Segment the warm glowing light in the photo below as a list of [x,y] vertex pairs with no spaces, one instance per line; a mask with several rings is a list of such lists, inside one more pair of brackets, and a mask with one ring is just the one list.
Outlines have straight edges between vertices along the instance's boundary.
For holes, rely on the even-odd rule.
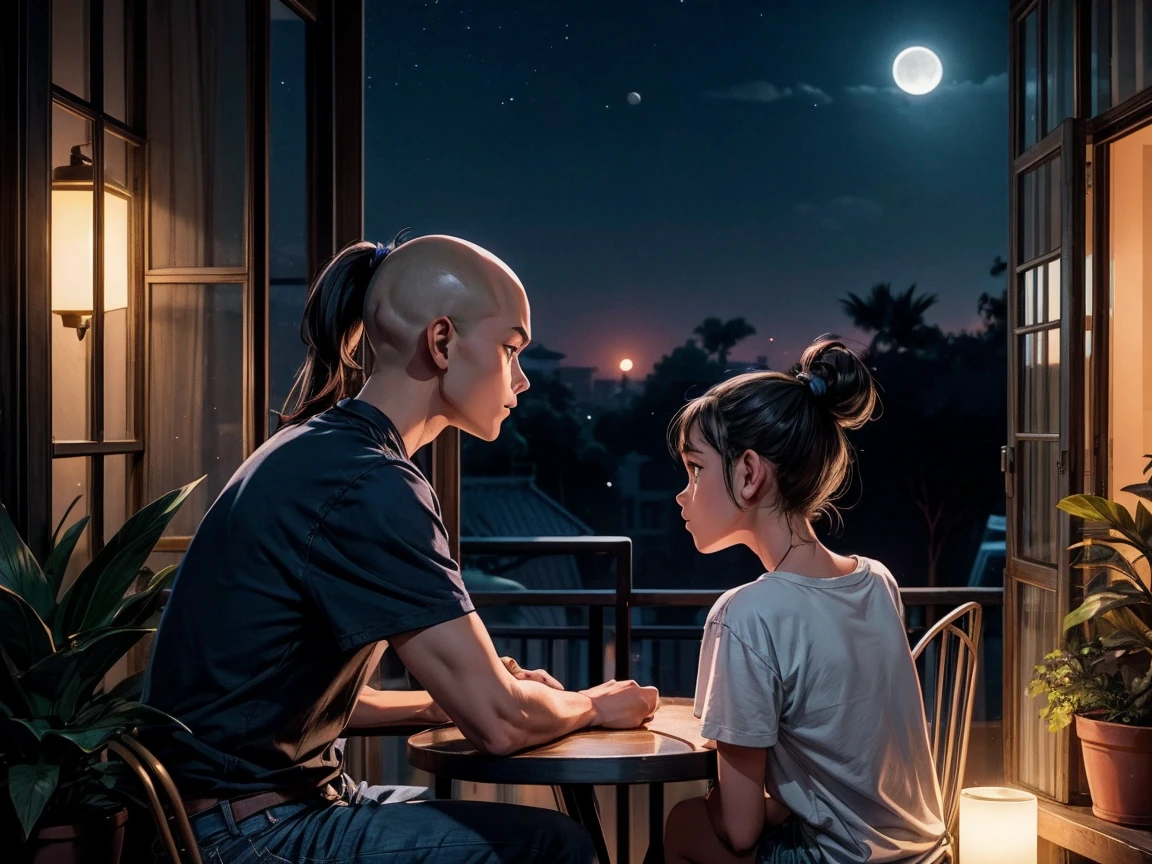
[[621,361],[619,365],[620,370],[625,373],[630,371],[633,369],[634,365],[632,360],[626,358]]
[[1037,800],[1034,795],[1020,790],[1001,787],[975,787],[961,790],[959,822],[963,864],[1037,864]]
[[898,54],[893,64],[893,78],[900,89],[912,95],[924,95],[932,91],[941,83],[943,74],[942,62],[936,54],[927,48],[917,46],[905,49]]

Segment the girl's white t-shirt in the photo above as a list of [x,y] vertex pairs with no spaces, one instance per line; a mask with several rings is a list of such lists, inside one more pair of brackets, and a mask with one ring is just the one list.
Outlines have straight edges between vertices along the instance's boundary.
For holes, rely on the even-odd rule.
[[917,862],[937,849],[944,834],[940,793],[929,746],[922,695],[903,623],[903,607],[893,575],[879,562],[859,557],[856,571],[837,578],[812,578],[778,571],[726,592],[711,609],[704,630],[695,700],[695,715],[701,719],[704,738],[767,750],[766,790],[802,820],[806,836],[830,864],[853,862]]

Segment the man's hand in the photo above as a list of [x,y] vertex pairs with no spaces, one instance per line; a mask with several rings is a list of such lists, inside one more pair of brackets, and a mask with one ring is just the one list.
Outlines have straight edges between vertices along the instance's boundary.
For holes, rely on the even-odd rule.
[[612,680],[580,692],[591,699],[596,716],[592,725],[612,729],[626,729],[635,728],[652,719],[657,709],[659,696],[657,688],[649,686],[640,686],[634,681],[621,681]]
[[546,671],[541,669],[535,670],[523,670],[515,659],[505,656],[499,659],[508,671],[519,680],[529,680],[544,684],[554,689],[563,690],[563,685]]

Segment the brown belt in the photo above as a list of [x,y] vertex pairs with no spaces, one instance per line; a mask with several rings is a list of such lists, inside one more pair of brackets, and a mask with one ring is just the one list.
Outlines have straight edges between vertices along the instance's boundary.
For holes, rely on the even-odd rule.
[[222,804],[228,804],[231,810],[233,821],[237,823],[272,807],[317,796],[319,789],[306,790],[272,791],[231,799],[186,799],[182,801],[185,812],[188,817],[193,817]]

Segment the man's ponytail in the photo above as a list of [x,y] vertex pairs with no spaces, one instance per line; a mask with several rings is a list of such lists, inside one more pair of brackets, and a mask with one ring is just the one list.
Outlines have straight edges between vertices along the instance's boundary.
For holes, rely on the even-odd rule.
[[301,423],[333,406],[342,399],[354,396],[365,384],[365,372],[359,357],[364,332],[363,309],[372,276],[384,257],[404,240],[398,235],[389,246],[365,241],[354,242],[346,246],[327,263],[310,286],[301,324],[301,339],[307,347],[306,358],[298,373],[281,414],[281,425]]

